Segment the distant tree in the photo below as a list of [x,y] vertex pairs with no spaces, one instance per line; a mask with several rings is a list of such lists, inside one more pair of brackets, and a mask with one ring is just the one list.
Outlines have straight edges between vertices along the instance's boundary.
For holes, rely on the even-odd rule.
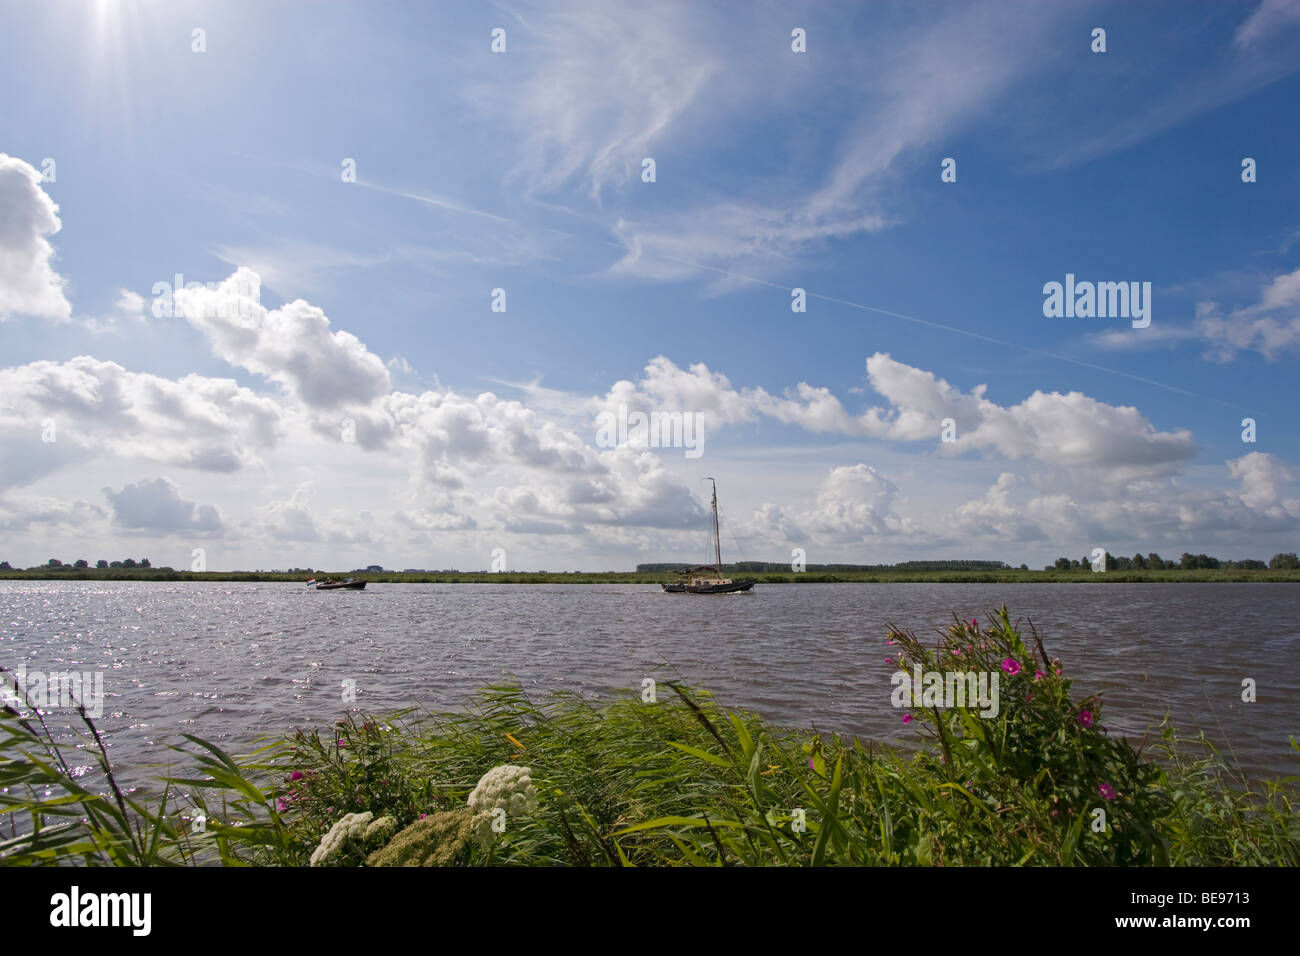
[[1183,570],[1195,569],[1196,564],[1196,556],[1188,552],[1184,552],[1179,561],[1178,567]]
[[123,561],[112,561],[109,566],[111,568],[123,568]]
[[47,566],[52,568],[61,567],[63,562],[56,558],[52,558],[47,562]]
[[1296,570],[1300,569],[1300,559],[1294,551],[1290,553],[1279,553],[1273,556],[1268,563],[1268,568],[1276,570]]
[[1029,570],[1027,564],[1023,563],[1019,566],[1019,570],[1025,571]]
[[1058,557],[1055,562],[1054,567],[1059,570],[1069,570],[1071,567],[1071,563],[1070,559],[1063,557]]
[[109,562],[103,559],[99,559],[96,563],[96,569],[107,569],[109,566]]
[[1255,559],[1244,559],[1235,563],[1242,569],[1259,570],[1268,568],[1265,562]]
[[123,560],[122,565],[123,568],[134,568],[137,566],[135,560],[129,558]]
[[89,565],[86,559],[79,559],[75,561],[73,566],[78,569],[87,569]]
[[[1114,559],[1115,565],[1114,569],[1124,571],[1133,569],[1133,565],[1131,559],[1127,557],[1120,556],[1115,558]],[[1108,570],[1109,568],[1110,557],[1108,554]]]
[[1117,559],[1107,551],[1104,554],[1104,562],[1103,566],[1106,571],[1111,571],[1119,569]]
[[151,563],[149,559],[145,558],[140,561],[140,567],[145,568],[151,568]]
[[1078,570],[1082,567],[1078,560],[1071,560],[1070,565],[1070,570]]
[[7,561],[0,561],[0,570],[12,570],[10,563]]
[[1147,565],[1149,569],[1156,570],[1160,570],[1164,569],[1166,565],[1159,555],[1153,552],[1147,554]]
[[1079,562],[1078,567],[1085,570],[1090,569],[1092,564],[1091,557],[1086,554]]

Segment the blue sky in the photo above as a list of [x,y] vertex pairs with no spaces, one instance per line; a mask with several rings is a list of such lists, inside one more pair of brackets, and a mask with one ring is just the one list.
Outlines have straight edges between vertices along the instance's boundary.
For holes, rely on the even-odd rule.
[[[1300,3],[719,5],[505,4],[216,4],[107,0],[14,8],[0,37],[0,77],[9,93],[0,116],[0,560],[136,556],[185,568],[200,547],[210,567],[486,567],[498,546],[512,568],[611,568],[704,557],[703,476],[718,478],[727,525],[724,556],[785,561],[797,546],[814,562],[985,556],[1038,567],[1060,554],[1205,551],[1229,558],[1295,550],[1300,501],[1294,382],[1300,335],[1300,140]],[[1151,326],[1119,318],[1046,318],[1043,287],[1072,273],[1079,281],[1151,283]],[[698,457],[642,441],[602,445],[597,421],[622,409],[692,418],[706,439]],[[178,296],[176,315],[156,315],[157,287],[177,274],[211,287]],[[794,287],[807,291],[807,312],[790,310]],[[943,159],[956,160],[956,182],[940,181]],[[1242,442],[1244,417],[1256,420],[1256,442]],[[791,50],[793,29],[806,31],[806,53]],[[505,312],[492,312],[492,289],[505,289]]]

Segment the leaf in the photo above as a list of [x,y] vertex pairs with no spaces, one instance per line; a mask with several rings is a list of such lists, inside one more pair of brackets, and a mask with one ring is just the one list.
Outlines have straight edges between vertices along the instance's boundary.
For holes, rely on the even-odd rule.
[[731,766],[731,762],[701,749],[684,744],[668,741],[668,745],[679,750],[696,757],[712,765],[726,768]]

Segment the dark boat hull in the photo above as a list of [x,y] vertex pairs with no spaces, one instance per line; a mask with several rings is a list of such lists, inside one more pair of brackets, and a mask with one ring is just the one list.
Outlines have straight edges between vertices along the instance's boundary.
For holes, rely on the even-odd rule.
[[746,579],[723,584],[698,586],[686,584],[666,584],[662,585],[663,590],[668,593],[713,594],[721,594],[745,592],[753,588],[756,580]]
[[366,587],[366,581],[350,581],[325,584],[318,584],[315,586],[317,590],[330,590],[339,589],[362,590]]

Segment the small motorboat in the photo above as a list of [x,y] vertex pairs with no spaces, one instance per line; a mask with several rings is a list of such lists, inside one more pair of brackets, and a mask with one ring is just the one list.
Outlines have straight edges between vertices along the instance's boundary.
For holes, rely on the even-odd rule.
[[315,589],[320,590],[351,589],[349,590],[363,590],[366,586],[367,581],[348,578],[348,579],[340,581],[336,580],[329,580],[321,582],[315,584]]

